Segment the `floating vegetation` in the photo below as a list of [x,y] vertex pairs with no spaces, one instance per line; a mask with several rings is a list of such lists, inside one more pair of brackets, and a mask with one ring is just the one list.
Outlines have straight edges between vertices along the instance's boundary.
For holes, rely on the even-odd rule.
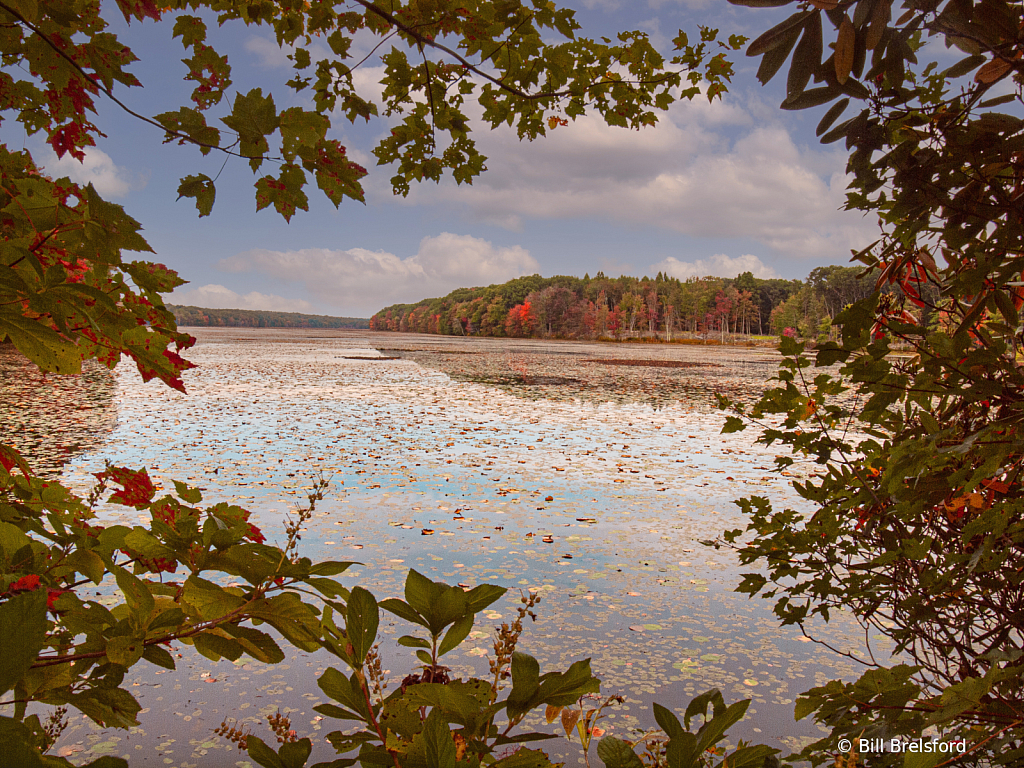
[[[853,665],[778,625],[769,605],[732,593],[741,571],[728,552],[709,550],[697,542],[744,523],[731,500],[754,493],[799,510],[803,503],[788,484],[812,468],[794,464],[789,479],[773,472],[774,451],[754,444],[752,434],[719,435],[724,417],[713,409],[716,389],[756,396],[774,370],[774,355],[760,350],[616,347],[616,355],[718,364],[694,370],[688,388],[668,386],[669,378],[689,377],[689,369],[604,365],[605,345],[444,338],[433,352],[402,352],[402,360],[349,360],[374,355],[383,336],[364,332],[201,329],[190,356],[200,367],[185,373],[188,396],[142,381],[127,365],[116,370],[118,420],[111,433],[98,428],[89,449],[65,466],[64,481],[84,491],[105,462],[148,467],[155,483],[185,480],[204,489],[205,502],[229,501],[248,507],[267,536],[282,532],[284,516],[322,472],[332,487],[302,535],[303,555],[361,562],[345,576],[382,597],[400,595],[408,568],[469,588],[485,582],[511,587],[509,596],[479,621],[453,661],[453,674],[485,673],[496,626],[513,613],[519,590],[543,596],[536,623],[528,624],[521,645],[550,669],[589,656],[605,692],[626,697],[602,722],[610,733],[628,736],[632,727],[649,727],[652,700],[679,710],[692,696],[717,685],[729,699],[753,697],[752,709],[734,736],[794,747],[819,733],[816,725],[792,718],[795,694],[837,676],[853,676]],[[140,663],[127,678],[142,705],[141,726],[125,733],[74,719],[54,750],[81,764],[105,754],[129,754],[133,765],[234,765],[239,753],[212,731],[224,721],[256,732],[278,710],[316,744],[311,762],[333,759],[333,750],[317,736],[335,728],[311,709],[323,700],[315,680],[332,661],[324,655],[293,652],[278,666],[247,659],[214,663],[179,645],[174,672]],[[383,667],[394,683],[415,663],[407,650],[385,642],[407,633],[400,620],[384,618]],[[491,384],[452,378],[462,374],[526,374],[578,380],[563,385]],[[829,643],[858,654],[863,642],[853,623],[837,615],[827,629]],[[119,507],[100,511],[108,523],[137,524],[135,510]],[[615,388],[590,398],[582,385],[599,376],[615,376]],[[576,765],[578,748],[553,740],[551,754]],[[102,604],[117,602],[105,586],[94,598]]]
[[78,453],[95,448],[107,437],[116,424],[117,414],[114,402],[114,375],[95,361],[86,361],[81,375],[61,375],[41,372],[9,344],[0,343],[0,440],[32,458],[34,467],[40,474],[53,476],[59,473],[64,464]]
[[716,363],[675,360],[618,359],[617,359],[591,359],[587,361],[594,364],[642,367],[681,368],[691,368],[724,367],[720,364]]

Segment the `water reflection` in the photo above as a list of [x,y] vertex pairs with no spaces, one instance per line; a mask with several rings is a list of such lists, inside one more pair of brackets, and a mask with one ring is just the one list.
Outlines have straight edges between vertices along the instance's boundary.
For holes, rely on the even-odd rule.
[[528,399],[576,400],[591,403],[641,403],[657,408],[680,401],[700,410],[712,410],[715,405],[713,394],[718,392],[745,403],[754,400],[777,370],[779,358],[776,350],[690,345],[612,344],[534,340],[427,338],[420,343],[379,347],[380,354],[401,357],[444,373],[456,380],[491,385],[516,396]]
[[[756,350],[665,348],[438,339],[359,332],[202,330],[191,356],[201,367],[186,373],[187,398],[154,382],[143,384],[129,368],[118,369],[120,422],[105,445],[70,462],[64,478],[83,487],[106,460],[149,467],[158,483],[183,478],[203,488],[207,502],[233,501],[253,510],[265,532],[280,531],[283,516],[319,471],[332,477],[332,490],[303,535],[303,555],[361,561],[345,578],[384,597],[399,594],[408,568],[457,584],[500,583],[514,592],[479,619],[468,642],[451,661],[458,673],[485,672],[494,625],[511,616],[518,589],[539,591],[544,597],[537,623],[528,626],[522,646],[550,670],[590,655],[605,691],[627,696],[608,723],[618,736],[653,724],[649,704],[655,700],[676,710],[709,687],[720,686],[728,699],[753,698],[751,714],[733,735],[792,747],[818,734],[816,725],[792,720],[793,698],[816,682],[853,674],[853,667],[778,627],[768,605],[732,593],[740,569],[728,553],[705,549],[697,541],[744,524],[731,500],[753,492],[798,507],[788,480],[771,472],[773,454],[744,433],[722,438],[712,392],[727,391],[753,399],[774,370],[772,355]],[[263,717],[281,708],[317,745],[312,761],[330,759],[333,751],[316,737],[340,725],[318,719],[311,707],[323,700],[314,680],[332,660],[324,654],[291,654],[283,665],[212,663],[179,646],[179,670],[169,673],[144,664],[133,669],[127,683],[143,705],[142,726],[128,735],[76,721],[57,747],[81,762],[106,753],[132,755],[132,765],[229,765],[244,757],[212,735],[212,729],[229,716],[265,735]],[[414,661],[391,641],[409,629],[388,616],[382,622],[386,665],[399,680]],[[827,633],[832,642],[856,651],[861,640],[840,616]],[[113,507],[103,512],[111,522],[137,523],[135,510]],[[579,751],[558,741],[546,746],[575,766]],[[523,376],[498,386],[468,379],[482,374]],[[622,359],[692,362],[693,366],[622,365]],[[580,382],[538,385],[526,379],[544,375]]]
[[11,345],[0,343],[0,442],[11,445],[21,452],[38,473],[45,476],[56,476],[67,462],[80,453],[98,448],[115,427],[117,420],[114,377],[107,369],[91,361],[85,364],[81,375],[60,375],[43,373]]

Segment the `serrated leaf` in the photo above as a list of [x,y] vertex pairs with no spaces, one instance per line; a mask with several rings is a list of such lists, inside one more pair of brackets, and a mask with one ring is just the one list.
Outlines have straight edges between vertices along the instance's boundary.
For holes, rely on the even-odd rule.
[[0,337],[7,336],[17,349],[43,371],[65,374],[77,374],[81,372],[82,354],[75,344],[41,322],[25,318],[19,311],[0,307]]

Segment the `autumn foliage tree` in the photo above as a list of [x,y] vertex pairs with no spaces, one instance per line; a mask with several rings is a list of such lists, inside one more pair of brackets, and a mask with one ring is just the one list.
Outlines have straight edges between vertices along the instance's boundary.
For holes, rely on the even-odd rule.
[[[810,516],[773,508],[765,498],[746,499],[749,540],[737,529],[726,536],[744,561],[768,569],[746,576],[740,590],[773,599],[781,622],[809,630],[811,620],[849,609],[870,637],[878,634],[892,641],[899,659],[863,657],[864,672],[855,682],[833,681],[806,692],[797,703],[797,717],[813,716],[832,733],[803,752],[805,758],[820,764],[844,739],[917,737],[928,727],[957,753],[861,755],[873,765],[1020,765],[1024,758],[1024,490],[1024,370],[1021,366],[1024,247],[1024,8],[1002,0],[811,0],[751,43],[747,54],[760,57],[759,78],[766,83],[789,64],[783,110],[828,106],[816,130],[825,143],[845,142],[851,184],[846,207],[876,214],[882,235],[854,256],[873,279],[872,291],[835,315],[840,341],[823,344],[813,358],[792,340],[783,339],[784,364],[775,387],[746,415],[759,422],[772,413],[782,420],[763,424],[762,441],[790,446],[795,458],[816,461],[821,478],[794,485],[815,510]],[[774,8],[793,4],[787,0],[731,0],[738,5]],[[726,430],[743,428],[741,417],[731,417]],[[925,312],[943,316],[942,323],[924,322]],[[912,354],[891,356],[897,341]]]

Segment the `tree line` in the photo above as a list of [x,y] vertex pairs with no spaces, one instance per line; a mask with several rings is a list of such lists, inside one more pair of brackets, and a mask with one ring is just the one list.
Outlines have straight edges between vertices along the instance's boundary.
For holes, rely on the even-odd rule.
[[806,281],[756,278],[749,270],[734,278],[694,277],[682,280],[658,273],[656,278],[623,276],[609,279],[601,271],[594,277],[557,276],[546,278],[536,275],[517,278],[499,285],[457,289],[444,297],[388,306],[375,314],[368,323],[371,330],[479,336],[580,338],[718,338],[722,340],[734,335],[787,335],[824,341],[832,336],[832,320],[845,306],[871,294],[875,285],[875,275],[862,276],[863,268],[832,265],[813,269]]
[[172,312],[178,325],[188,327],[242,327],[265,328],[325,328],[366,329],[370,327],[369,319],[362,318],[338,317],[263,310],[227,309],[215,309],[168,304],[167,308]]

